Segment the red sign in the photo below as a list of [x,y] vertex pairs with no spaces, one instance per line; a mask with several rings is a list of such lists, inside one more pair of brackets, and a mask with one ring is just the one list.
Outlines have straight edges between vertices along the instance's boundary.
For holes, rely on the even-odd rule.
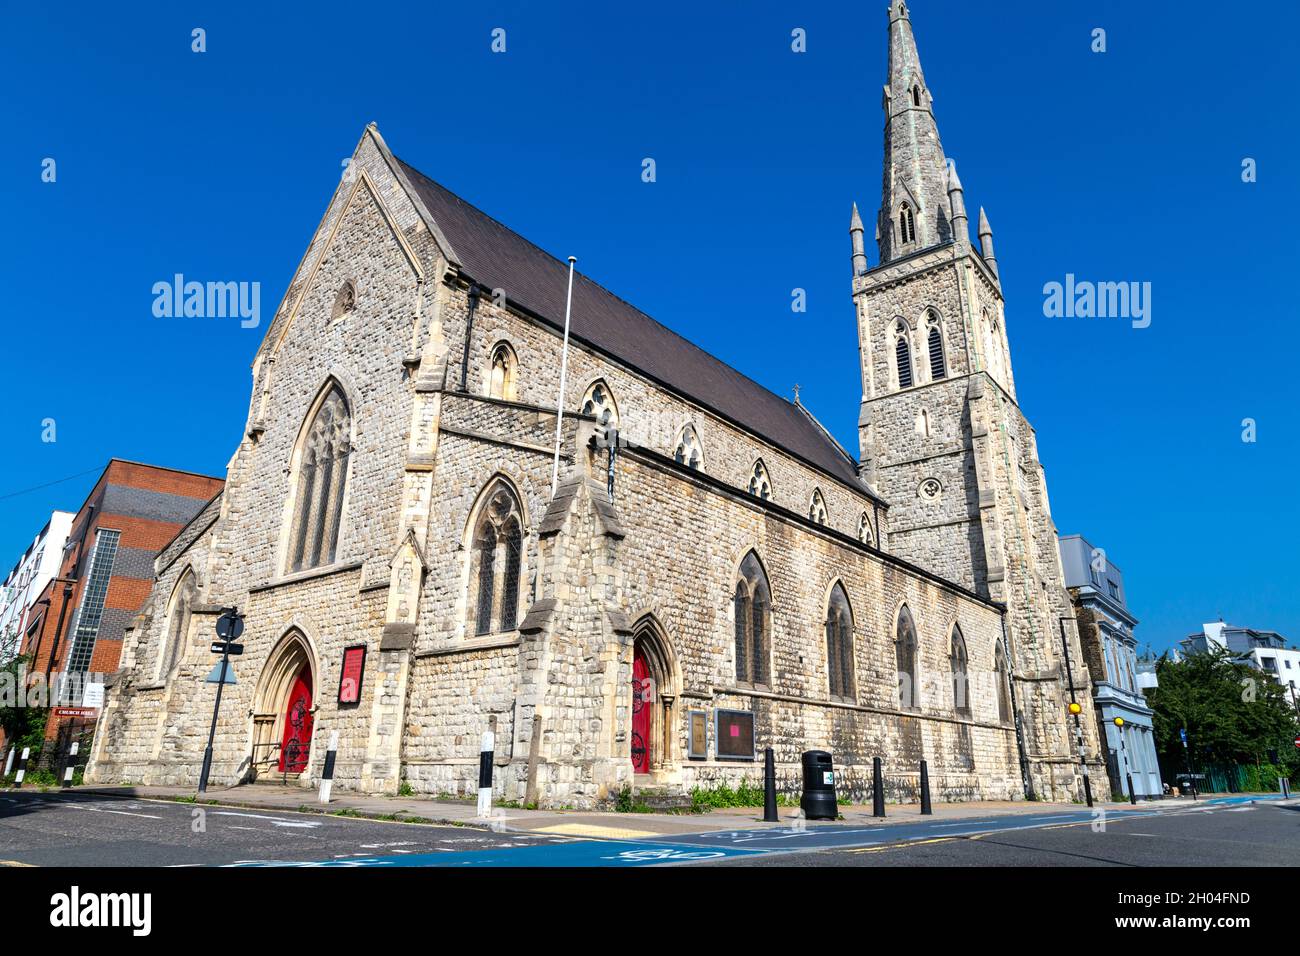
[[[54,711],[55,716],[81,718],[86,719],[98,717],[98,708],[65,707],[56,707]],[[1300,746],[1300,740],[1299,738],[1296,745]]]
[[345,648],[338,697],[338,704],[357,704],[360,698],[367,648],[364,644]]
[[1300,736],[1297,736],[1294,741],[1295,745],[1299,750],[1300,748]]

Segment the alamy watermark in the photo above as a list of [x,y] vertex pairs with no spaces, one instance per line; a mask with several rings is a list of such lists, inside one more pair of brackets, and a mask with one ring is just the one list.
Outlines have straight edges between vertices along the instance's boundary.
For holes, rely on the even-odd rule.
[[1077,280],[1073,273],[1066,273],[1065,282],[1050,281],[1043,285],[1044,302],[1043,315],[1049,318],[1107,318],[1130,319],[1133,328],[1146,328],[1151,324],[1152,282],[1122,281],[1095,282],[1087,280]]
[[216,318],[239,317],[241,328],[256,328],[260,323],[260,281],[223,282],[211,281],[204,283],[186,279],[178,272],[171,282],[158,281],[152,286],[154,316],[160,318],[186,317],[201,318]]

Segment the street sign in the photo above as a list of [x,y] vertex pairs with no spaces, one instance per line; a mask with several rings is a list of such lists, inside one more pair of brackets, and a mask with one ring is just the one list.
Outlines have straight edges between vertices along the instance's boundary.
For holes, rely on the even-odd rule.
[[1294,741],[1295,745],[1299,750],[1300,748],[1300,736],[1297,736]]
[[224,640],[236,640],[242,635],[244,628],[243,618],[231,609],[221,615],[216,624],[216,634]]
[[217,654],[241,655],[245,647],[241,644],[231,642],[213,641],[210,648],[212,653]]
[[[217,662],[209,673],[205,679],[206,683],[220,684],[223,662]],[[237,680],[232,666],[226,663],[225,684],[232,685],[237,684]]]
[[83,691],[83,698],[82,702],[85,707],[94,708],[98,708],[103,707],[104,701],[105,685],[101,682],[91,682],[85,684]]

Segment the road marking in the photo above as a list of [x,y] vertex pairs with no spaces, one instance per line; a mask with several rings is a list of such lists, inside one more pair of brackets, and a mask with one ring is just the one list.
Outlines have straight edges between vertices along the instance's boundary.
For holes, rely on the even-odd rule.
[[665,835],[652,831],[637,830],[626,828],[581,824],[559,824],[553,826],[538,828],[532,832],[614,839],[641,839]]
[[75,803],[68,803],[63,806],[96,812],[118,814],[157,820],[162,819],[161,816],[101,808]]
[[20,861],[8,860],[0,860],[0,866],[10,867],[31,868],[35,868],[34,864],[25,863]]
[[309,828],[319,828],[322,824],[318,821],[298,821],[268,816],[264,814],[235,812],[236,811],[211,811],[215,815],[248,818],[269,822],[279,827],[304,829]]
[[938,837],[907,842],[888,844],[882,846],[851,849],[847,852],[858,853],[867,853],[906,848],[922,845],[956,841],[957,837]]

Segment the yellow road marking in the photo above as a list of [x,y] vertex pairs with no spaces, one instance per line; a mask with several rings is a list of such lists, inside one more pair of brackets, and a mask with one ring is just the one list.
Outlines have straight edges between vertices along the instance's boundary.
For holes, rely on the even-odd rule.
[[529,830],[528,832],[579,836],[602,837],[612,839],[637,839],[651,837],[660,837],[665,835],[654,831],[647,831],[624,828],[582,824],[561,824]]
[[0,866],[17,867],[34,868],[35,865],[18,861],[8,860],[0,860]]
[[896,849],[951,841],[958,838],[954,837],[941,837],[935,838],[898,843],[872,847],[853,849],[849,851],[856,853],[879,852],[885,850]]

